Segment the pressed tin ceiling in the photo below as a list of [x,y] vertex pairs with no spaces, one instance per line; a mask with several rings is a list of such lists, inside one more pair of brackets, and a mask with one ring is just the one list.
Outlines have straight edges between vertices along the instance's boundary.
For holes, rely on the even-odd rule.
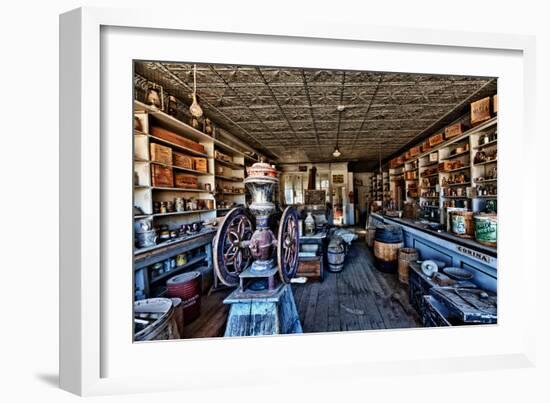
[[[416,141],[458,118],[470,101],[496,92],[496,79],[484,77],[429,75],[421,74],[368,72],[223,65],[197,65],[197,96],[206,116],[246,143],[280,162],[296,162],[361,161],[374,164],[381,158],[388,158],[412,141]],[[193,85],[193,63],[135,62],[135,73],[163,86],[166,91],[172,94],[190,105]],[[336,159],[331,155],[337,142],[342,155]],[[342,112],[337,106],[344,106]]]

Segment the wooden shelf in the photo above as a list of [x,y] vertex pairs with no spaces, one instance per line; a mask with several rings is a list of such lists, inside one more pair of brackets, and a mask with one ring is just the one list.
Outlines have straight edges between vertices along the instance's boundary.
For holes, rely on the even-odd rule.
[[217,192],[216,195],[226,195],[241,196],[245,196],[245,193],[235,192]]
[[468,130],[462,134],[435,146],[430,150],[420,154],[419,158],[426,156],[433,152],[438,151],[450,145],[461,141],[467,138],[471,135],[477,133],[497,124],[497,117],[494,117],[489,120],[475,127]]
[[491,179],[481,180],[475,181],[475,184],[481,184],[493,182],[497,182],[497,181],[496,177],[495,179]]
[[473,166],[481,166],[493,163],[496,163],[497,162],[497,158],[487,161],[479,163],[474,163]]
[[245,179],[243,178],[231,177],[220,175],[215,175],[215,178],[218,179],[233,182],[241,182]]
[[442,196],[443,198],[452,199],[470,199],[473,197],[463,196]]
[[215,158],[214,159],[215,163],[226,166],[233,169],[244,169],[244,165],[242,165],[235,163],[226,161],[221,159]]
[[439,172],[436,172],[438,173],[427,175],[422,175],[420,176],[421,180],[423,178],[427,178],[434,177],[439,175]]
[[152,216],[155,217],[160,217],[169,216],[180,215],[197,214],[215,211],[215,209],[204,209],[202,210],[191,210],[178,212],[162,213],[153,214]]
[[470,151],[471,150],[468,150],[463,152],[455,154],[456,155],[451,155],[447,157],[442,159],[442,161],[446,161],[451,160],[468,155],[469,155]]
[[420,196],[420,198],[427,199],[438,199],[441,197],[437,196]]
[[431,167],[435,165],[439,164],[439,161],[434,161],[432,162],[421,166],[418,168],[424,168]]
[[[161,165],[162,166],[168,167],[173,169],[191,174],[201,176],[203,176],[214,175],[208,172],[200,171],[181,167],[167,164],[155,161],[147,161],[149,164]],[[142,161],[142,162],[146,162],[146,161]]]
[[213,194],[213,192],[202,189],[185,188],[181,188],[161,187],[151,187],[152,190],[159,191],[173,191],[177,192],[198,193],[202,193]]
[[471,182],[465,182],[463,183],[455,183],[451,184],[441,185],[443,187],[449,187],[466,186],[471,185]]
[[476,150],[485,148],[491,146],[496,145],[498,141],[498,139],[497,139],[484,144],[473,147]]
[[182,265],[178,266],[171,270],[156,277],[152,277],[150,281],[150,283],[155,283],[161,280],[171,276],[175,273],[191,266],[207,258],[207,254],[201,254]]
[[465,166],[463,167],[450,170],[443,171],[440,173],[451,173],[461,171],[468,169],[470,169],[470,166]]
[[482,198],[491,199],[496,199],[497,197],[497,195],[480,195],[472,197],[475,198],[480,198],[484,199]]
[[144,218],[151,217],[160,217],[171,216],[184,215],[197,214],[216,211],[214,210],[216,209],[212,209],[208,210],[193,210],[177,212],[163,213],[150,214],[142,215],[138,215],[134,216],[134,219]]

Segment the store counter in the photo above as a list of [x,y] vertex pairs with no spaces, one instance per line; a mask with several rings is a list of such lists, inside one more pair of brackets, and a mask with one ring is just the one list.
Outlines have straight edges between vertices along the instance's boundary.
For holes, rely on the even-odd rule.
[[413,220],[402,218],[390,217],[377,213],[370,213],[369,223],[373,225],[380,224],[390,224],[402,226],[405,246],[417,249],[422,260],[435,259],[445,262],[446,266],[462,267],[471,270],[474,274],[472,282],[484,289],[495,292],[497,287],[497,249],[480,244],[474,240],[461,238],[446,232],[440,232],[424,227],[419,220]]

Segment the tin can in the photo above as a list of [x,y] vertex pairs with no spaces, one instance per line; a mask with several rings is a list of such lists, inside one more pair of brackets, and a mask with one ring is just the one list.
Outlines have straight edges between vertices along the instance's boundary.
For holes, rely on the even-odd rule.
[[203,186],[205,186],[205,190],[209,192],[210,192],[212,188],[211,189],[211,184],[209,183],[207,183]]
[[158,211],[162,214],[168,213],[167,212],[167,203],[164,201],[160,203],[160,211]]
[[185,211],[185,201],[183,198],[179,197],[177,198],[175,198],[175,209],[178,213],[179,212]]
[[174,212],[174,205],[173,201],[168,201],[166,202],[167,206],[167,212]]
[[154,214],[158,214],[160,213],[161,203],[157,201],[153,202],[153,212]]
[[176,256],[176,265],[178,266],[182,266],[187,263],[187,261],[186,254],[180,254]]

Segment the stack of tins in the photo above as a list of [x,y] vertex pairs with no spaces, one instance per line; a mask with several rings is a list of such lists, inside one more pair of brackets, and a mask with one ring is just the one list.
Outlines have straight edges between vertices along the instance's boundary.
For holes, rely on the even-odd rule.
[[451,216],[451,230],[454,235],[465,238],[473,238],[474,234],[473,212],[463,211],[454,211]]
[[375,232],[374,253],[377,267],[380,271],[393,273],[397,270],[398,250],[403,247],[403,236],[401,227],[396,225],[378,225]]
[[370,225],[367,229],[367,237],[366,235],[367,246],[371,248],[373,247],[374,243],[376,228],[377,227],[371,226]]
[[476,241],[484,245],[496,247],[497,245],[497,223],[498,223],[496,214],[490,214],[482,213],[474,217],[475,233],[475,237]]
[[415,262],[418,258],[418,251],[414,248],[399,248],[398,269],[398,277],[400,282],[408,285],[409,270],[409,266],[410,262]]
[[175,317],[175,311],[172,300],[167,298],[152,298],[134,302],[134,341],[164,340],[169,339],[176,339],[180,337]]
[[170,278],[167,282],[167,296],[171,298],[181,298],[183,309],[183,316],[184,324],[187,325],[194,321],[200,314],[201,298],[201,276],[199,272],[193,271],[181,274]]

